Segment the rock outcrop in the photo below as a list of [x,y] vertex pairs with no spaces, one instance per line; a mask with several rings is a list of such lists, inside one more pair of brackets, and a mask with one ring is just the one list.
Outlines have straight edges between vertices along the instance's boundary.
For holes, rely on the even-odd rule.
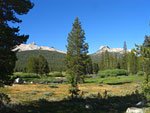
[[16,78],[14,82],[16,84],[23,84],[24,82],[25,81],[21,78]]
[[29,44],[22,44],[18,46],[14,49],[12,50],[14,51],[18,50],[19,52],[23,51],[36,50],[43,50],[54,51],[66,54],[66,52],[65,51],[61,51],[54,48],[55,47],[50,47],[38,46],[33,42]]
[[126,113],[144,113],[144,110],[140,108],[130,107],[132,108],[128,108],[126,111]]
[[[97,52],[93,54],[96,55],[100,54],[106,51],[111,52],[118,53],[122,54],[124,52],[123,48],[110,48],[107,46],[101,46]],[[127,50],[127,52],[131,52],[131,50]]]

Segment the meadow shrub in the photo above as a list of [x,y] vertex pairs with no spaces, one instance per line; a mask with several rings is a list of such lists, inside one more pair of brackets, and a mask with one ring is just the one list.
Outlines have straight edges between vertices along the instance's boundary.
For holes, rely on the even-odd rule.
[[98,75],[102,78],[110,76],[113,77],[125,75],[129,75],[128,74],[127,70],[121,69],[112,69],[114,70],[108,70],[100,71],[99,70]]
[[82,94],[83,92],[84,94],[89,92],[86,90],[82,90]]
[[55,73],[51,75],[54,77],[64,77],[64,75],[62,73],[58,72]]
[[89,98],[96,98],[97,96],[97,94],[95,93],[88,93],[87,96]]
[[33,95],[35,95],[41,91],[35,90],[30,93]]
[[144,74],[144,72],[142,71],[140,71],[136,74],[139,76],[143,76]]
[[[10,100],[10,98],[8,97],[9,96],[3,93],[0,93],[0,111],[7,105],[10,103],[11,100]],[[0,112],[0,113],[2,113]]]
[[47,92],[43,94],[46,96],[53,96],[54,94],[54,92],[52,91],[51,92]]
[[40,77],[36,74],[32,73],[17,73],[19,74],[15,74],[11,77],[14,79],[19,78],[38,78]]
[[58,86],[54,85],[50,85],[47,87],[54,88],[58,88]]

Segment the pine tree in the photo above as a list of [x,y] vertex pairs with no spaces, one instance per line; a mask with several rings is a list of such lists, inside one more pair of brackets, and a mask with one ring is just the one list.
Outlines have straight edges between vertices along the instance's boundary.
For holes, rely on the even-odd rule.
[[127,62],[128,57],[127,48],[126,42],[124,42],[123,53],[122,57],[121,61],[122,59],[121,64],[121,68],[127,70],[127,64],[128,60]]
[[98,73],[99,69],[99,67],[97,63],[94,63],[93,66],[93,71],[96,75]]
[[142,46],[140,46],[140,50],[141,50],[144,62],[143,61],[144,66],[143,64],[144,71],[148,74],[146,75],[150,75],[150,69],[149,71],[150,63],[150,55],[149,57],[150,53],[149,54],[150,50],[149,52],[150,48],[150,35],[149,38],[146,34],[144,42]]
[[103,52],[100,57],[100,70],[104,70],[105,68],[105,57],[104,52]]
[[81,23],[79,21],[78,16],[75,20],[74,24],[73,22],[73,27],[71,31],[68,35],[67,43],[68,41],[67,49],[67,53],[65,61],[66,61],[67,69],[67,73],[69,74],[71,82],[72,88],[70,90],[71,96],[72,98],[77,97],[79,89],[78,91],[78,84],[81,80],[81,79],[83,80],[82,76],[85,74],[86,70],[88,55],[87,56],[88,50],[88,45],[89,44],[85,43],[85,33],[81,26]]
[[119,56],[118,59],[117,65],[117,69],[121,69],[122,58],[121,60],[121,58],[123,57]]
[[150,47],[150,35],[149,38],[146,34],[145,37],[145,39],[143,45],[143,46],[148,47]]
[[109,57],[110,63],[110,67],[109,65],[110,69],[114,69],[115,68],[115,64],[114,60],[115,62],[114,58],[114,54],[112,53],[111,52]]
[[129,63],[129,72],[132,74],[136,74],[138,70],[138,58],[136,54],[135,55],[134,51],[131,51],[131,53],[129,53],[129,61],[128,59]]
[[117,53],[114,53],[114,69],[120,69],[118,65],[119,65],[119,59]]
[[45,74],[46,76],[49,72],[49,69],[47,60],[41,55],[40,55],[37,57],[38,61],[38,73],[41,75]]
[[150,63],[150,47],[147,47],[143,45],[142,46],[136,45],[136,47],[137,47],[135,51],[136,51],[136,53],[142,57],[144,65],[143,64],[144,67],[145,77],[142,88],[142,91],[144,95],[148,100],[149,102],[150,98],[150,82],[149,84],[150,80],[149,82],[150,69],[149,71]]
[[28,61],[26,66],[27,68],[27,72],[30,73],[36,73],[38,76],[39,70],[38,72],[39,69],[38,64],[39,66],[38,59],[36,57],[32,56],[31,56]]
[[144,95],[148,100],[149,102],[150,98],[150,82],[149,84],[150,80],[149,82],[150,69],[149,71],[150,63],[150,47],[148,45],[150,44],[143,42],[146,44],[140,45],[136,45],[137,49],[136,47],[136,50],[134,50],[138,55],[139,56],[140,56],[143,61],[143,65],[144,63],[143,68],[143,69],[145,73],[145,77],[142,88],[142,91]]
[[106,49],[105,54],[105,59],[104,57],[105,61],[104,59],[105,65],[105,69],[110,69],[110,58],[109,53]]
[[30,73],[36,73],[38,76],[38,74],[41,75],[45,74],[46,76],[49,72],[49,68],[47,60],[41,55],[37,56],[39,57],[31,56],[28,61],[26,66],[27,68],[27,72]]
[[86,71],[87,74],[93,74],[93,71],[92,60],[90,56],[88,58]]
[[0,70],[1,68],[0,75],[0,82],[4,84],[7,84],[8,80],[9,82],[10,76],[8,76],[13,74],[13,70],[15,66],[15,63],[17,59],[16,56],[16,52],[12,51],[16,46],[21,44],[22,43],[26,42],[29,36],[27,35],[20,35],[19,32],[19,27],[10,27],[8,23],[10,22],[13,23],[21,23],[22,21],[16,17],[16,14],[21,15],[26,14],[30,11],[29,10],[33,8],[33,4],[29,1],[31,0],[0,0]]

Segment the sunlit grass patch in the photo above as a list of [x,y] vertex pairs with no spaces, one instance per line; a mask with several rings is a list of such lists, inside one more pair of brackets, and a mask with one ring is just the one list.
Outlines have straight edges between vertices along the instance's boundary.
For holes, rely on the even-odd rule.
[[[48,86],[50,85],[40,84],[35,84],[19,85],[15,84],[14,86],[8,86],[5,88],[0,90],[7,93],[11,98],[13,103],[27,102],[29,101],[38,100],[42,98],[44,98],[48,100],[60,100],[68,96],[69,95],[68,90],[70,86],[70,84],[57,84],[58,88],[52,88]],[[102,96],[104,92],[107,91],[108,95],[112,96],[116,95],[119,96],[133,93],[138,88],[134,87],[137,84],[135,83],[129,83],[121,85],[111,85],[103,84],[103,86],[100,86],[96,84],[91,84],[87,83],[85,84],[81,84],[79,85],[79,89],[82,91],[86,90],[89,93],[87,93],[83,96],[87,96],[90,93],[98,94],[99,92]],[[46,93],[48,94],[49,92],[53,92],[53,94],[51,95],[46,95]]]

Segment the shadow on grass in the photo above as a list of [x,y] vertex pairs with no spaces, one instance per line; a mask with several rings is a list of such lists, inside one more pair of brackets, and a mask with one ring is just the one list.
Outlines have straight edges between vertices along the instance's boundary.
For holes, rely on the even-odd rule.
[[99,81],[86,81],[83,83],[97,83]]
[[[108,96],[105,98],[96,97],[86,98],[81,98],[73,100],[69,99],[65,99],[61,101],[56,101],[50,102],[45,99],[41,99],[37,101],[33,101],[26,104],[14,105],[11,107],[12,111],[8,111],[8,109],[3,113],[124,113],[128,107],[134,107],[136,103],[142,100],[143,98],[140,94],[136,93],[133,94],[124,96],[114,96],[112,97]],[[86,106],[89,106],[89,108],[84,107]]]
[[131,83],[131,81],[126,81],[124,82],[111,83],[107,83],[105,84],[112,85],[120,85],[128,83]]

